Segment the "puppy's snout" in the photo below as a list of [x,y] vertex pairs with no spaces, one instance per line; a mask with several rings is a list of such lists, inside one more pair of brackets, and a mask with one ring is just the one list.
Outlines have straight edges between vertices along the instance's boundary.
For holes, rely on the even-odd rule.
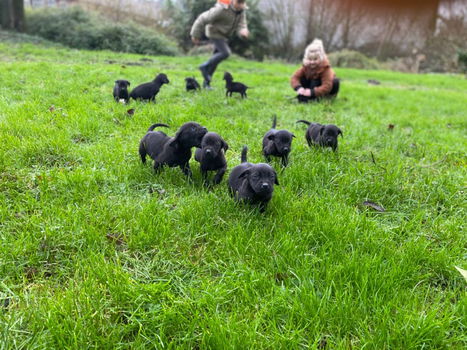
[[287,146],[283,148],[284,153],[285,152],[289,152],[290,148],[289,150],[289,146],[288,148]]
[[264,182],[263,184],[262,182],[261,189],[264,190],[268,190],[270,186],[268,183]]

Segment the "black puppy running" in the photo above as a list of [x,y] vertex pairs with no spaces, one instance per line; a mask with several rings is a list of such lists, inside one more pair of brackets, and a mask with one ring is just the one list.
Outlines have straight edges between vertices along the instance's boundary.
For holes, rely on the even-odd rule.
[[247,148],[245,145],[242,151],[241,160],[241,164],[233,168],[229,177],[228,185],[231,195],[233,195],[236,200],[249,202],[253,204],[259,204],[261,212],[264,212],[268,203],[271,200],[274,188],[274,184],[279,185],[276,172],[270,165],[263,163],[253,164],[247,162]]
[[158,93],[160,89],[163,84],[170,84],[166,74],[160,73],[153,81],[146,83],[142,84],[134,88],[130,94],[130,97],[136,100],[147,100],[155,102],[155,97]]
[[113,96],[115,101],[118,102],[122,99],[127,103],[128,103],[129,99],[128,86],[130,86],[130,82],[126,80],[116,80],[115,83],[113,91]]
[[227,164],[224,153],[229,148],[227,143],[223,140],[221,136],[213,132],[207,132],[204,136],[201,142],[201,148],[197,148],[195,152],[195,160],[199,162],[203,178],[207,186],[208,182],[207,179],[208,171],[217,171],[213,181],[215,185],[220,183],[227,169]]
[[246,91],[249,87],[243,84],[244,83],[237,82],[233,82],[233,77],[229,72],[225,72],[224,74],[224,78],[223,78],[226,82],[226,96],[230,96],[231,97],[233,92],[235,92],[240,93],[242,98],[246,98],[247,96]]
[[305,134],[305,137],[310,148],[312,145],[324,147],[331,147],[335,152],[338,147],[338,136],[343,134],[340,128],[332,124],[324,125],[317,123],[311,123],[305,120],[298,120],[297,123],[300,122],[309,126]]
[[274,114],[272,128],[264,135],[263,140],[263,153],[267,161],[270,162],[271,160],[271,156],[280,157],[284,168],[288,163],[288,157],[291,150],[292,139],[296,136],[290,132],[286,130],[276,130],[277,118]]
[[189,163],[191,156],[191,147],[200,147],[202,138],[207,132],[206,128],[194,122],[189,122],[182,125],[174,137],[167,136],[164,132],[158,131],[153,131],[155,127],[161,126],[168,127],[166,124],[154,124],[149,128],[147,133],[140,142],[139,151],[143,165],[146,161],[146,155],[149,155],[154,161],[154,168],[157,172],[165,165],[172,167],[180,167],[184,174],[191,177],[192,175]]
[[186,87],[186,91],[192,91],[200,90],[201,88],[199,84],[194,77],[187,77],[186,79],[185,77]]

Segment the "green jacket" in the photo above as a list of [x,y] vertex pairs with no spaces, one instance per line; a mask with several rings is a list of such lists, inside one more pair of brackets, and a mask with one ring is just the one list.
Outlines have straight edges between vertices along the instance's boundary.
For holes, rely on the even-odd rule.
[[210,39],[227,39],[235,31],[239,34],[240,30],[247,28],[246,17],[245,11],[236,12],[232,5],[227,6],[218,3],[209,10],[203,13],[197,18],[192,27],[190,35],[195,38],[199,39],[203,37],[203,31],[205,31],[205,35]]

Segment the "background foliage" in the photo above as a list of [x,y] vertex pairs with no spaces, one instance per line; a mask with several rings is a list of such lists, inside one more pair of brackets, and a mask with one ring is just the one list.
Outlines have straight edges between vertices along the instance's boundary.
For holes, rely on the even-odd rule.
[[176,44],[171,40],[162,34],[133,23],[117,23],[108,21],[103,18],[84,11],[78,7],[71,7],[66,9],[48,9],[31,11],[27,17],[28,22],[27,32],[68,46],[73,48],[97,50],[110,50],[120,52],[127,52],[143,54],[164,55],[177,55],[179,51]]

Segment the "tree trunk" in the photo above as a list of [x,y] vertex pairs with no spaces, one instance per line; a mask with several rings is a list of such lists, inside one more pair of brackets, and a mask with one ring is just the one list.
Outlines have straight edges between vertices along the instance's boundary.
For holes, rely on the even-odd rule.
[[24,0],[2,0],[0,4],[0,14],[1,12],[0,21],[1,27],[4,29],[11,29],[19,31],[23,31],[25,27],[24,4]]

